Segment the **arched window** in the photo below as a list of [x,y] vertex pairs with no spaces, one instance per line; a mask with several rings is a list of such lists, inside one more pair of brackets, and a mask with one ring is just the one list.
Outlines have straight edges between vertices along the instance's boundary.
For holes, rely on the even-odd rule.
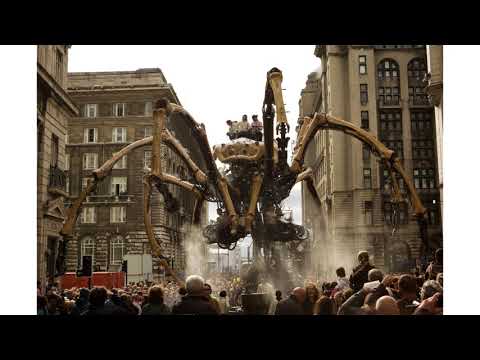
[[427,65],[425,59],[421,58],[414,58],[409,62],[407,67],[408,71],[408,78],[409,100],[409,106],[418,105],[422,106],[425,105],[429,105],[429,100],[425,90],[425,85],[423,81],[427,71]]
[[377,74],[378,80],[398,80],[399,78],[399,66],[397,62],[395,60],[391,59],[384,59],[378,64],[377,69]]
[[111,237],[110,244],[110,264],[113,265],[117,265],[121,264],[123,259],[124,253],[124,241],[122,236],[118,235]]
[[80,249],[80,260],[79,262],[81,267],[83,264],[83,256],[92,256],[92,265],[93,267],[95,263],[94,259],[95,253],[95,243],[93,238],[89,236],[87,236],[82,239],[80,243],[81,244]]

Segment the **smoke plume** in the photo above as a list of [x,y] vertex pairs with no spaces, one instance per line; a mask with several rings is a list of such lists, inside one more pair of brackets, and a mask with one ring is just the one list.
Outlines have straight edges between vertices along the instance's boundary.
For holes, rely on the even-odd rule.
[[186,276],[193,275],[193,274],[202,276],[203,278],[205,275],[205,267],[208,262],[208,255],[206,252],[206,244],[205,239],[202,234],[202,227],[195,225],[189,225],[191,226],[186,226],[181,230],[186,234],[184,242],[185,246],[185,251],[186,263],[185,268]]

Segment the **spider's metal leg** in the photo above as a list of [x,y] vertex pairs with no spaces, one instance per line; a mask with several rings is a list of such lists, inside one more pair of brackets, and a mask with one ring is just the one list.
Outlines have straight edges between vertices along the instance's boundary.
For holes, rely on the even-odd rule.
[[151,221],[151,204],[150,200],[152,187],[152,183],[155,177],[154,175],[148,174],[143,177],[144,191],[144,222],[147,236],[151,247],[152,253],[156,256],[160,258],[160,263],[173,277],[178,284],[182,286],[183,282],[178,278],[175,272],[171,269],[169,264],[161,254],[161,249],[155,237]]
[[194,176],[196,181],[201,184],[205,184],[208,179],[204,172],[198,167],[196,163],[192,160],[187,151],[175,137],[166,129],[162,133],[162,141],[166,143],[168,146],[173,147],[176,152],[185,162]]
[[252,223],[255,217],[257,203],[259,195],[263,180],[263,176],[258,174],[253,176],[252,180],[250,200],[249,206],[245,222],[246,231],[250,233],[252,229],[251,230]]
[[268,77],[269,82],[273,92],[275,102],[277,118],[277,123],[279,124],[283,123],[288,124],[283,98],[282,89],[281,85],[283,78],[282,74],[280,70],[274,68],[269,72]]
[[390,150],[371,133],[358,127],[351,123],[336,117],[327,114],[323,114],[316,113],[313,119],[305,118],[303,123],[299,131],[298,141],[294,151],[292,164],[290,168],[291,171],[298,174],[302,171],[302,167],[305,151],[309,143],[313,138],[316,132],[322,129],[328,129],[341,131],[348,135],[352,136],[369,146],[371,150],[383,160],[390,162],[392,168],[401,175],[407,186],[412,205],[414,208],[416,217],[420,219],[424,218],[426,211],[416,192],[412,182],[404,170],[399,159],[394,155],[394,151]]
[[89,179],[87,185],[87,186],[77,199],[76,199],[72,205],[68,210],[67,214],[67,218],[60,232],[61,236],[69,236],[73,233],[73,229],[76,223],[80,210],[82,204],[90,193],[95,190],[98,180],[94,179]]
[[233,204],[228,188],[227,180],[222,175],[218,181],[218,187],[224,201],[227,212],[231,222],[231,234],[236,233],[239,221],[238,216]]
[[304,171],[299,174],[296,179],[296,183],[300,182],[308,178],[312,178],[313,174],[313,172],[311,168],[309,167]]
[[117,152],[113,154],[112,158],[105,162],[101,167],[97,169],[92,172],[96,179],[100,180],[104,178],[109,175],[112,169],[116,162],[118,162],[121,158],[137,148],[151,144],[152,144],[153,140],[152,136],[145,138],[134,142]]

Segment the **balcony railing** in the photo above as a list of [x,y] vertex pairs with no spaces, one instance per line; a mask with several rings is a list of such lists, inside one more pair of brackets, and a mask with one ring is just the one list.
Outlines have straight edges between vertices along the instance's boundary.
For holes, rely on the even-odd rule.
[[53,189],[57,189],[62,191],[66,191],[66,176],[65,172],[56,166],[50,166],[49,179],[49,188]]

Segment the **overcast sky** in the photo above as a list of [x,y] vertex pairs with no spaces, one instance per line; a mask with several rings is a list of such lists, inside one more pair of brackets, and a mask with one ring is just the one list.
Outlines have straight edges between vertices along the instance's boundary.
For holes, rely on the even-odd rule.
[[[283,72],[284,99],[291,130],[289,135],[293,140],[296,136],[294,129],[299,113],[298,103],[301,91],[305,86],[308,74],[319,68],[320,60],[313,55],[315,46],[198,46],[87,46],[73,45],[69,53],[69,71],[74,72],[107,71],[124,71],[142,68],[161,68],[168,82],[172,84],[182,105],[197,121],[205,124],[210,146],[228,141],[225,120],[240,120],[243,114],[247,114],[250,122],[252,114],[258,114],[260,120],[267,71],[276,66]],[[301,205],[300,186],[296,185],[285,205],[292,209],[294,222],[301,224]],[[215,208],[210,206],[210,217],[215,218]]]

